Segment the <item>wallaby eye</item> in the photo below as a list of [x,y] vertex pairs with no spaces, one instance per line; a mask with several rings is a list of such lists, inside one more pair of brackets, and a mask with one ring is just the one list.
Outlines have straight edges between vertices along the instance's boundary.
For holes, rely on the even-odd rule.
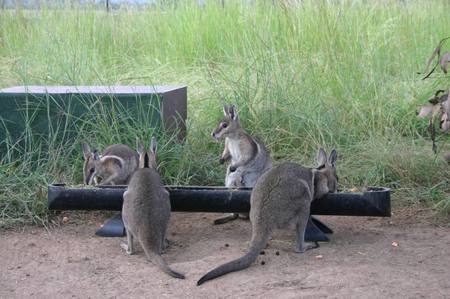
[[227,123],[222,123],[222,128],[226,128],[228,126]]
[[89,171],[91,173],[93,173],[95,170],[95,168],[90,168]]

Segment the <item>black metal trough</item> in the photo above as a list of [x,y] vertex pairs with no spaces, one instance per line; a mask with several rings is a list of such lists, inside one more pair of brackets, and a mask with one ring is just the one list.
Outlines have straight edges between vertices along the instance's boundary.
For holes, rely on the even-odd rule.
[[[177,212],[204,212],[227,213],[242,213],[249,212],[251,188],[245,188],[231,189],[224,187],[182,186],[166,186],[170,196],[172,211]],[[362,193],[331,193],[318,200],[313,201],[311,208],[311,215],[362,216],[390,217],[390,189],[384,188],[371,187]],[[50,210],[107,210],[118,211],[122,210],[123,196],[126,186],[85,187],[68,187],[63,184],[48,185],[48,206]],[[306,237],[307,241],[329,241],[323,233],[332,233],[331,229],[313,217],[308,224]],[[122,221],[119,214],[96,233],[103,236],[118,236],[124,234]]]
[[[223,187],[183,186],[166,186],[170,196],[172,211],[177,212],[188,212],[241,213],[249,212],[251,188],[245,188],[231,189]],[[331,193],[320,199],[313,201],[311,208],[311,214],[318,215],[361,216],[367,216],[390,217],[390,190],[386,188],[369,188],[363,193]],[[48,206],[50,210],[107,210],[118,211],[122,210],[123,196],[126,186],[90,187],[67,187],[61,184],[48,185]]]

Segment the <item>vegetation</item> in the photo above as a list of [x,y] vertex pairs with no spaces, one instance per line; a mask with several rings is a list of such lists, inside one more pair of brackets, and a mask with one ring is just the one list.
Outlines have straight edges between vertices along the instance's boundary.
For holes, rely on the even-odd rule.
[[[448,135],[435,136],[440,145],[435,155],[432,150],[427,120],[417,119],[416,111],[447,79],[441,74],[433,74],[435,80],[425,80],[419,75],[433,46],[448,34],[450,5],[448,1],[311,1],[295,5],[283,1],[275,6],[269,1],[253,1],[253,5],[239,4],[246,1],[227,1],[224,8],[216,1],[210,1],[202,8],[193,1],[178,1],[176,5],[154,6],[141,10],[120,10],[109,13],[84,6],[57,10],[43,8],[39,11],[9,10],[0,11],[0,88],[18,85],[117,85],[186,84],[188,88],[189,122],[186,144],[174,144],[169,136],[160,136],[161,169],[167,184],[223,185],[224,168],[218,162],[222,145],[213,141],[209,134],[222,115],[222,104],[236,102],[244,127],[265,141],[276,161],[290,160],[313,166],[314,154],[319,146],[338,149],[340,182],[343,189],[373,185],[392,187],[394,204],[423,204],[435,208],[448,218],[450,207],[450,167],[442,160],[442,153],[449,149]],[[7,152],[1,153],[0,176],[0,218],[3,224],[32,221],[43,224],[46,220],[46,184],[53,182],[81,183],[82,171],[81,141],[85,140],[101,148],[114,142],[123,142],[133,145],[136,136],[150,140],[151,131],[145,123],[137,120],[125,128],[121,127],[120,116],[97,109],[70,142],[62,143],[49,137],[46,144],[37,141],[30,131],[24,132],[25,146],[20,148],[9,143]]]

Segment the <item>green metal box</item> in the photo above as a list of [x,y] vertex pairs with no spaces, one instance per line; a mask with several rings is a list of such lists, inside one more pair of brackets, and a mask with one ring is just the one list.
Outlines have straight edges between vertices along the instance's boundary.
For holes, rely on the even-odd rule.
[[119,111],[125,114],[122,119],[137,117],[144,117],[150,127],[160,127],[165,130],[178,130],[179,138],[184,138],[186,133],[185,125],[187,114],[187,88],[183,86],[18,86],[0,90],[0,150],[6,149],[6,144],[12,144],[23,141],[30,132],[35,137],[50,137],[64,125],[64,138],[70,138],[70,130],[77,127],[83,118],[89,117],[89,112],[94,109],[102,109],[112,113]]

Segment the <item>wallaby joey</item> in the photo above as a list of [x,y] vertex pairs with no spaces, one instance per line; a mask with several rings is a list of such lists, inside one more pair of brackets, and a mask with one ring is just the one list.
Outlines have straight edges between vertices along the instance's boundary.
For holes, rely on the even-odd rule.
[[143,145],[139,144],[138,148],[139,156],[139,169],[133,174],[126,191],[123,196],[124,199],[122,211],[122,215],[127,237],[127,244],[121,244],[128,254],[134,254],[133,241],[135,237],[143,249],[149,261],[153,262],[163,271],[169,275],[176,278],[185,279],[184,275],[172,270],[162,258],[161,253],[165,246],[166,242],[166,232],[170,217],[171,209],[169,194],[164,187],[159,174],[156,169],[156,150],[157,146],[155,138],[152,138],[150,151],[146,151]]
[[318,247],[304,242],[305,231],[310,212],[310,205],[313,199],[321,197],[329,192],[337,192],[337,178],[335,164],[337,157],[337,152],[333,149],[328,160],[324,150],[320,149],[317,157],[318,167],[313,169],[304,167],[294,163],[286,163],[273,167],[261,176],[252,191],[251,198],[250,220],[252,224],[252,235],[248,252],[243,257],[219,266],[202,277],[197,283],[198,286],[207,281],[231,272],[245,269],[251,265],[266,245],[273,229],[283,228],[292,223],[296,224],[297,241],[295,248],[295,252],[304,252],[309,249]]
[[[225,145],[224,150],[219,161],[222,164],[229,160],[231,161],[226,173],[225,182],[225,187],[253,187],[260,176],[265,172],[272,167],[269,153],[263,144],[250,135],[241,127],[235,105],[225,105],[223,110],[225,116],[220,122],[218,126],[212,133],[212,137],[217,140],[225,137]],[[226,217],[216,220],[214,224],[221,224],[237,218],[239,214],[233,214]]]
[[138,166],[138,154],[128,146],[123,144],[115,144],[110,146],[105,149],[102,156],[100,156],[97,150],[91,150],[88,144],[83,143],[82,146],[84,157],[84,183],[90,185],[95,184],[100,177],[101,180],[100,185],[123,185],[127,184],[131,176]]

